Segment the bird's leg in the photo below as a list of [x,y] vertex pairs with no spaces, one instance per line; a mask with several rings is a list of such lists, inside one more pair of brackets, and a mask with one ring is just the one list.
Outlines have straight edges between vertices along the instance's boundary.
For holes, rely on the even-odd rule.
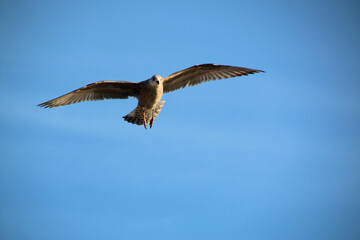
[[145,129],[147,130],[146,116],[145,111],[143,111],[143,120]]
[[152,117],[150,121],[150,128],[152,128],[154,120],[154,110],[152,110]]

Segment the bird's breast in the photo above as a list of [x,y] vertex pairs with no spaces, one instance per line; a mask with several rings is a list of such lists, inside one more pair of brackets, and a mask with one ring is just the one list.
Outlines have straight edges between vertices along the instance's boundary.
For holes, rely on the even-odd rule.
[[139,102],[139,106],[148,109],[152,109],[158,104],[161,99],[163,93],[163,89],[162,84],[155,84],[157,85],[144,86],[140,93]]

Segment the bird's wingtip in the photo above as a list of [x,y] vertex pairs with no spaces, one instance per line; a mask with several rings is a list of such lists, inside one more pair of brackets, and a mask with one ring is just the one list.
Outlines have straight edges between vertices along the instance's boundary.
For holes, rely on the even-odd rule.
[[45,108],[51,108],[51,106],[45,102],[43,103],[37,104],[38,107]]

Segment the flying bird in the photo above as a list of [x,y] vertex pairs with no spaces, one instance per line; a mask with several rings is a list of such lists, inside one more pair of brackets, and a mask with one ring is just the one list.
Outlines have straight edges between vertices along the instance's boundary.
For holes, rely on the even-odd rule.
[[138,106],[131,112],[122,118],[126,121],[133,124],[142,125],[147,129],[148,123],[152,129],[155,118],[158,116],[165,101],[161,101],[163,93],[166,93],[186,87],[193,86],[208,81],[236,77],[265,71],[253,69],[233,66],[210,64],[199,64],[174,73],[164,78],[158,75],[155,75],[145,81],[139,82],[117,81],[101,81],[89,84],[71,92],[49,101],[39,104],[40,107],[49,108],[57,107],[85,101],[101,100],[108,99],[126,99],[129,97],[134,97],[138,99]]

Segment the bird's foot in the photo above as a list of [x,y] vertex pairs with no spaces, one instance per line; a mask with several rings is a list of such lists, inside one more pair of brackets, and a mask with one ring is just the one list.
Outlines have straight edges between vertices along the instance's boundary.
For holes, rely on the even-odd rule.
[[147,125],[146,121],[145,110],[143,113],[143,123],[146,130],[147,130]]
[[154,119],[153,117],[150,121],[150,128],[152,128],[154,120]]
[[152,128],[154,120],[154,111],[152,111],[152,117],[150,121],[150,130]]

